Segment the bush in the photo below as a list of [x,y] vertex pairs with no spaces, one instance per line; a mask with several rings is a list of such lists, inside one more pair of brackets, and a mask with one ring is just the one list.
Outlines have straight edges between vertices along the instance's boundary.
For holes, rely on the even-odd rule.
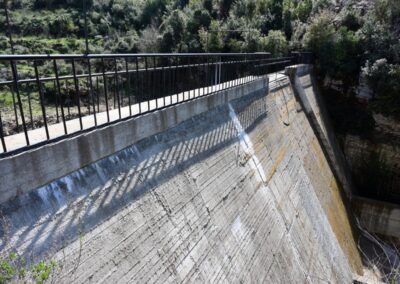
[[398,39],[395,34],[391,33],[389,27],[373,20],[371,17],[365,23],[359,32],[359,34],[362,44],[364,51],[365,49],[364,59],[374,62],[381,58],[385,58],[389,61],[396,61],[399,56],[399,49],[394,47],[398,46]]
[[387,63],[387,59],[383,58],[375,61],[372,65],[368,60],[365,66],[362,70],[363,75],[367,78],[368,85],[374,93],[379,95],[386,92],[383,91],[387,85],[389,77],[388,76],[391,68],[390,64]]
[[267,51],[272,53],[273,56],[282,56],[286,54],[288,50],[288,44],[285,37],[284,32],[280,31],[271,30],[268,34],[268,36],[261,39],[262,44],[263,48],[263,51]]
[[143,8],[142,6],[142,11],[140,17],[141,28],[142,27],[146,27],[152,23],[152,20],[154,25],[159,23],[153,21],[157,18],[159,19],[161,15],[165,12],[166,8],[166,2],[168,1],[162,0],[148,0],[150,1],[145,1],[145,4]]
[[69,36],[74,33],[78,30],[76,26],[75,25],[70,13],[62,13],[64,14],[59,14],[55,17],[52,20],[49,24],[49,29],[50,33],[56,37]]
[[333,65],[333,56],[334,50],[333,48],[334,44],[335,28],[333,24],[334,15],[328,12],[324,12],[315,17],[310,25],[308,26],[307,31],[304,37],[305,44],[315,55],[317,59],[316,63],[318,71],[324,76],[327,72],[326,68]]
[[353,11],[347,11],[345,15],[343,17],[341,21],[341,25],[345,27],[349,30],[351,31],[355,31],[359,30],[362,26],[362,22],[358,15]]
[[326,12],[324,12],[315,18],[309,27],[305,36],[306,40],[306,46],[316,55],[316,65],[317,69],[322,76],[328,75],[332,78],[342,81],[344,89],[347,90],[353,85],[357,83],[358,76],[360,68],[360,59],[361,55],[360,42],[358,35],[345,27],[341,27],[337,30],[334,25],[334,15]]
[[155,27],[151,26],[143,30],[138,44],[139,51],[147,53],[148,52],[158,52],[160,49],[160,35],[158,31]]
[[313,6],[312,1],[310,0],[304,0],[300,2],[299,2],[295,10],[295,16],[302,22],[307,22],[310,16]]
[[210,32],[205,30],[206,29],[200,29],[199,32],[199,36],[201,44],[202,47],[205,52],[221,52],[224,46],[222,38],[222,34],[223,33],[219,32],[220,26],[218,21],[212,21],[210,25],[211,32],[210,30]]
[[210,26],[211,22],[211,17],[208,11],[202,10],[197,10],[193,12],[193,17],[192,17],[188,19],[187,28],[187,32],[193,34],[193,35],[197,34],[199,29],[202,28],[207,28]]
[[367,83],[373,91],[375,98],[371,104],[372,109],[387,116],[391,116],[400,119],[400,65],[393,64],[389,64],[386,59],[380,59],[371,64],[368,60],[362,71],[367,79]]
[[351,86],[357,84],[359,75],[361,62],[360,61],[361,54],[360,51],[361,50],[358,36],[354,32],[349,30],[345,27],[341,27],[335,35],[334,46],[334,53],[333,57],[334,63],[330,71],[330,76],[338,79],[342,81],[346,90]]
[[171,52],[177,49],[180,50],[180,46],[186,31],[187,16],[180,10],[176,9],[170,15],[170,16],[165,19],[162,25],[163,27],[163,33],[161,43],[161,52]]

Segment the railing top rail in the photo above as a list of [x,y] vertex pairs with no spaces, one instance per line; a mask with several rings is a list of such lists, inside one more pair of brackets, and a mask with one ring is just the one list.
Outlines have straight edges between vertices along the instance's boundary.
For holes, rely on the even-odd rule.
[[295,54],[312,54],[312,52],[310,51],[293,51],[290,53]]
[[162,57],[169,57],[173,56],[184,57],[193,57],[216,56],[238,56],[271,55],[271,53],[267,52],[259,52],[255,53],[137,53],[115,54],[22,54],[14,55],[6,54],[0,55],[0,60],[14,60],[37,59],[75,59],[98,58],[114,58],[118,57],[122,58],[127,57],[155,57],[153,56]]

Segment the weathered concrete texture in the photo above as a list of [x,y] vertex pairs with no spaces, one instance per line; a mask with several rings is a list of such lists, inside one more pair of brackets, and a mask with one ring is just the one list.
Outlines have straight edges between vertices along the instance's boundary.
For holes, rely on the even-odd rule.
[[311,65],[297,65],[299,66],[289,67],[285,70],[289,76],[293,89],[294,93],[298,98],[309,120],[310,124],[317,136],[332,170],[348,198],[350,200],[355,190],[345,158],[334,136],[334,132],[330,123],[328,114],[321,96],[318,94],[317,85]]
[[360,261],[337,184],[317,139],[301,107],[297,102],[286,79],[277,84],[278,88],[267,94],[260,91],[222,105],[184,121],[172,128],[141,140],[124,150],[112,155],[37,190],[32,191],[2,205],[1,249],[3,253],[15,249],[32,260],[39,260],[46,256],[60,260],[64,265],[55,277],[59,283],[122,282],[138,283],[151,282],[285,283],[352,283],[352,273],[360,268]]
[[[351,211],[349,202],[353,196],[354,192],[354,186],[343,154],[334,136],[334,132],[332,129],[322,97],[318,94],[317,85],[311,65],[297,65],[299,66],[289,67],[284,71],[289,76],[292,86],[293,92],[304,110],[310,126],[313,130],[320,145],[331,172],[335,178],[335,183],[331,185],[334,189],[332,192],[332,198],[336,199],[341,201],[331,201],[326,203],[322,192],[320,193],[322,202],[325,210],[328,214],[332,226],[344,251],[353,258],[352,266],[360,272],[359,257],[356,249],[351,240],[355,238],[358,238],[357,234],[353,234],[351,239],[342,234],[342,224],[347,224],[348,228],[344,231],[350,231],[354,230],[355,225]],[[347,239],[340,239],[343,237]]]
[[378,201],[365,198],[357,197],[358,198],[353,198],[352,203],[355,213],[358,216],[361,226],[365,228],[368,232],[380,234],[380,235],[398,238],[400,239],[400,207],[399,205],[383,202]]
[[37,149],[24,152],[18,155],[0,159],[0,167],[2,171],[0,177],[0,204],[21,194],[26,193],[33,189],[51,182],[100,159],[115,153],[129,146],[142,139],[166,130],[196,115],[233,100],[260,90],[266,90],[269,78],[256,79],[252,82],[189,101],[154,112],[114,124],[55,143],[49,144]]

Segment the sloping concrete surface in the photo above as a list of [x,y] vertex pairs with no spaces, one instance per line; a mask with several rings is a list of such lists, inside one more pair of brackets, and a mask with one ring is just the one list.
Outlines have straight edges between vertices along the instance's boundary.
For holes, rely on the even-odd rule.
[[322,98],[321,94],[319,94],[317,84],[314,78],[311,65],[299,65],[295,66],[289,67],[285,70],[289,75],[294,92],[298,97],[306,113],[310,123],[314,131],[318,137],[319,141],[323,148],[326,157],[335,175],[344,191],[343,193],[350,199],[355,192],[355,188],[353,185],[349,170],[344,156],[334,136],[334,132],[330,122],[329,117]]
[[22,195],[1,205],[2,219],[0,248],[3,254],[15,250],[32,262],[47,259],[55,259],[62,264],[52,279],[60,283],[142,283],[147,282],[170,283],[184,282],[241,283],[352,283],[352,272],[360,271],[361,265],[351,228],[336,181],[317,139],[301,107],[297,102],[287,79],[271,84],[271,92],[259,91],[195,116],[167,130],[139,141],[130,147],[36,190]]

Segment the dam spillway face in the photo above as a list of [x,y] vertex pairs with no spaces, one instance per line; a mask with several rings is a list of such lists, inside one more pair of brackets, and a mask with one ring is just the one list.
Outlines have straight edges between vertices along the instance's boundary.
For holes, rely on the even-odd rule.
[[[351,226],[340,192],[338,183],[306,114],[294,93],[288,77],[281,75],[244,96],[224,101],[169,128],[139,140],[126,148],[37,188],[22,194],[1,204],[2,219],[0,248],[3,253],[15,251],[32,263],[44,260],[54,260],[62,265],[57,266],[52,277],[61,283],[143,283],[147,282],[282,283],[352,283],[354,273],[359,272],[361,265]],[[176,107],[182,112],[197,107],[194,100]]]

